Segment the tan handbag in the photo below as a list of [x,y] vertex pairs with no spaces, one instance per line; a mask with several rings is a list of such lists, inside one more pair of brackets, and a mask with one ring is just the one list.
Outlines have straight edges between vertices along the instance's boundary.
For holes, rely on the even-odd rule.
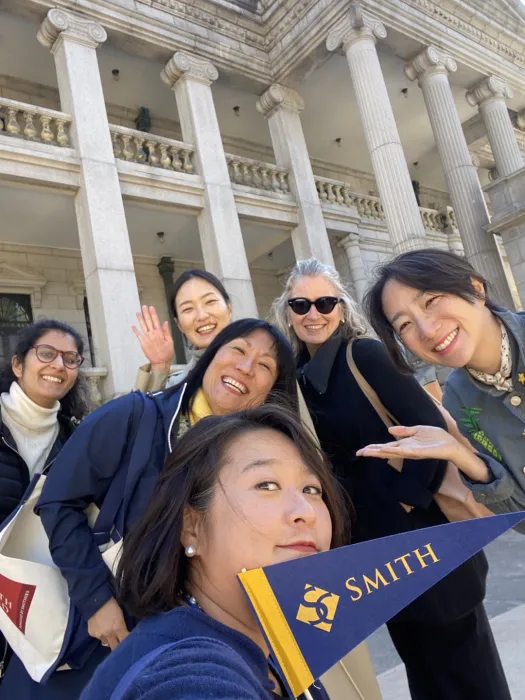
[[[322,682],[330,700],[382,700],[381,694],[373,665],[366,642],[362,642],[320,678]],[[302,423],[311,433],[318,446],[319,442],[311,416],[298,384],[299,413]]]
[[[489,509],[475,501],[472,491],[462,481],[458,468],[452,463],[448,461],[443,481],[438,491],[434,496],[434,499],[448,520],[453,522],[494,515]],[[348,366],[358,385],[387,428],[401,424],[395,418],[384,406],[376,393],[358,369],[353,357],[352,350],[353,340],[347,345],[347,358]],[[460,432],[454,420],[450,414],[435,398],[431,397],[446,421],[448,431],[459,441],[473,449],[468,441]],[[387,462],[397,470],[401,472],[404,458],[395,458]],[[405,509],[410,509],[406,505],[402,504]]]

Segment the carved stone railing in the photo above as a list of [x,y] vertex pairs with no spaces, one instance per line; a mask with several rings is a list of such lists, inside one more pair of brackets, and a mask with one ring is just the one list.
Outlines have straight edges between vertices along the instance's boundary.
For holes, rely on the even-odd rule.
[[81,374],[85,377],[88,383],[89,391],[89,397],[93,405],[96,407],[100,406],[104,401],[102,389],[102,380],[107,377],[108,371],[107,367],[87,367],[80,370]]
[[443,231],[443,219],[441,214],[437,210],[421,207],[419,207],[423,223],[425,230],[430,231],[434,231],[439,232]]
[[194,147],[178,141],[125,127],[110,124],[110,130],[115,157],[129,162],[139,163],[190,174],[194,173],[193,161]]
[[368,196],[352,192],[349,186],[343,182],[315,176],[315,181],[316,187],[321,201],[346,207],[351,207],[356,208],[359,215],[364,218],[379,220],[385,219],[384,211],[379,198],[372,196]]
[[245,186],[277,193],[289,193],[288,171],[271,164],[247,158],[225,153],[230,176],[232,183]]
[[3,134],[32,141],[56,145],[65,147],[70,145],[69,128],[72,120],[71,116],[64,113],[21,102],[0,97],[0,135]]

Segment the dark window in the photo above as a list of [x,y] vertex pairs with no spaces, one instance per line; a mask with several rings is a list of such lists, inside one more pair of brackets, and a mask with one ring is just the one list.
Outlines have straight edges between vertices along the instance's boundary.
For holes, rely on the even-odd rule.
[[83,302],[87,334],[92,366],[95,367],[96,365],[92,332],[89,310],[88,304],[87,297],[84,297],[84,302]]
[[10,294],[0,294],[0,362],[4,362],[8,360],[13,356],[20,331],[32,322],[31,299],[29,295]]

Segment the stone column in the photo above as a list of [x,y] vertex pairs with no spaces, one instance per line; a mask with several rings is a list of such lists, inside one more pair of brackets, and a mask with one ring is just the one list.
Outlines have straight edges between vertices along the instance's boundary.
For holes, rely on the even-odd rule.
[[329,51],[335,51],[342,43],[347,57],[352,81],[382,205],[384,209],[387,227],[391,238],[393,249],[396,254],[427,245],[425,232],[402,147],[393,112],[375,46],[376,38],[382,39],[387,36],[384,25],[363,12],[359,3],[353,2],[346,19],[328,35],[326,45]]
[[184,52],[176,52],[161,72],[162,81],[174,90],[184,142],[194,145],[196,149],[197,172],[202,177],[204,188],[204,207],[198,218],[199,231],[205,266],[223,282],[233,301],[233,312],[236,318],[257,317],[257,307],[241,230],[212,95],[211,85],[219,76],[215,66],[208,61]]
[[350,233],[343,239],[338,244],[344,248],[348,262],[355,289],[356,301],[361,305],[367,285],[366,276],[363,261],[361,256],[359,236],[357,233]]
[[334,262],[325,223],[299,115],[305,104],[296,91],[281,85],[274,84],[257,100],[257,110],[267,117],[277,165],[289,171],[290,187],[296,199],[299,209],[299,225],[292,231],[292,241],[296,259],[299,260],[314,257],[327,264],[334,265]]
[[168,320],[174,341],[175,355],[175,364],[186,364],[186,356],[183,338],[181,333],[175,321],[174,311],[171,305],[171,299],[173,287],[173,277],[175,266],[173,260],[167,256],[163,256],[157,266],[159,273],[163,281],[168,310]]
[[492,283],[495,299],[504,305],[513,308],[512,298],[494,238],[483,229],[489,224],[489,216],[475,167],[465,138],[448,79],[448,72],[456,72],[457,64],[451,57],[432,46],[427,48],[405,66],[405,73],[410,80],[417,80],[422,90],[453,207],[467,257],[476,269]]
[[75,205],[85,282],[98,364],[109,368],[104,388],[105,398],[130,391],[133,387],[138,365],[145,360],[138,343],[133,340],[130,327],[136,320],[135,314],[140,308],[139,297],[119,181],[110,136],[96,52],[97,47],[108,38],[102,26],[75,13],[52,8],[38,31],[38,41],[54,54],[62,109],[72,116],[71,138],[80,160],[81,184],[75,199]]
[[467,100],[471,106],[477,106],[486,128],[489,141],[499,176],[505,176],[510,175],[524,166],[524,160],[515,135],[514,130],[505,101],[513,96],[513,91],[505,82],[494,76],[486,78],[472,88],[466,94]]

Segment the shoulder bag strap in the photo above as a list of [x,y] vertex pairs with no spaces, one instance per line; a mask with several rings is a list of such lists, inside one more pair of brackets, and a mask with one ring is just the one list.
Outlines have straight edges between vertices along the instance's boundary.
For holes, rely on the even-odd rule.
[[315,442],[319,445],[319,439],[316,432],[311,415],[301,390],[299,383],[297,383],[298,400],[299,410],[299,415],[301,422],[308,430],[311,434],[311,436]]
[[389,427],[400,424],[395,418],[385,407],[377,394],[362,374],[358,368],[353,357],[352,345],[354,341],[350,341],[347,346],[347,360],[348,366],[352,374],[358,385],[378,415],[386,426]]

